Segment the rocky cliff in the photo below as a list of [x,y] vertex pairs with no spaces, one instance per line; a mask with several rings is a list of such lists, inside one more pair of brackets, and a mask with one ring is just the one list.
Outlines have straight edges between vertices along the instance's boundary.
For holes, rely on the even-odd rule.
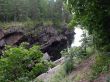
[[34,44],[38,44],[41,45],[41,49],[43,53],[46,53],[46,51],[49,55],[51,60],[55,60],[60,58],[61,56],[60,52],[64,49],[70,46],[73,40],[74,36],[74,34],[75,34],[73,30],[71,30],[71,31],[66,28],[68,27],[64,27],[60,28],[60,30],[57,29],[53,26],[49,26],[37,25],[37,26],[31,29],[26,30],[17,28],[13,27],[15,28],[10,28],[6,30],[0,29],[0,47],[1,51],[3,49],[5,45],[18,45],[23,42],[27,42],[30,43],[30,46]]

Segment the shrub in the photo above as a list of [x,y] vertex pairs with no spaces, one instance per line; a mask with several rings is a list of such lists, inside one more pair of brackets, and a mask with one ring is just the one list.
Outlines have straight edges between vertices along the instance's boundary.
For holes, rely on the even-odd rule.
[[[4,52],[3,55],[0,60],[0,82],[8,82],[12,81],[17,82],[25,82],[34,79],[38,75],[48,70],[48,68],[47,70],[48,66],[47,64],[43,64],[41,60],[41,59],[43,55],[44,54],[40,51],[40,47],[39,46],[35,46],[35,45],[31,48],[27,49],[21,46],[16,47],[12,47],[8,46]],[[30,76],[31,74],[31,78]]]
[[107,76],[106,82],[110,82],[110,76]]
[[[37,76],[45,72],[48,70],[48,67],[42,63],[39,63],[34,66],[29,75],[30,77],[34,77],[35,78]],[[31,75],[31,76],[30,75]]]
[[74,63],[73,59],[69,57],[65,62],[64,67],[65,72],[68,74],[72,71],[74,67]]
[[43,25],[46,26],[52,26],[53,24],[53,22],[51,21],[46,21],[44,22],[43,20]]
[[29,43],[25,42],[23,42],[20,44],[20,48],[21,47],[28,49],[29,49]]
[[86,57],[88,55],[85,50],[81,47],[76,47],[72,48],[69,48],[67,51],[67,49],[62,51],[61,54],[65,56],[71,56],[73,59],[73,57],[82,58],[82,59]]
[[73,50],[69,49],[69,50],[66,49],[60,53],[65,56],[66,56],[64,65],[64,69],[67,74],[68,74],[72,71],[74,67],[74,63],[73,58],[75,56],[74,52],[70,52]]
[[96,63],[92,66],[92,73],[91,80],[93,80],[98,77],[99,74],[102,73],[108,72],[109,70],[110,56],[108,55],[97,55],[96,59]]
[[93,50],[89,48],[88,51],[89,52],[85,52],[83,48],[81,47],[73,47],[75,48],[71,48],[67,50],[67,49],[62,51],[61,54],[67,57],[65,58],[66,60],[65,61],[64,68],[67,74],[71,72],[74,68],[74,66],[80,62],[82,60],[90,56],[91,55],[87,55],[90,54],[94,51]]

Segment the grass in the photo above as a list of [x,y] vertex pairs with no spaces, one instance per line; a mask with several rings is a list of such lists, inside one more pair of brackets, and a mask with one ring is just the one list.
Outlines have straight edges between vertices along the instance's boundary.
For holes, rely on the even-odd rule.
[[106,80],[106,82],[110,82],[110,76],[108,76]]
[[10,27],[23,28],[30,28],[34,27],[37,23],[36,21],[27,20],[29,21],[19,22],[13,22],[15,21],[7,22],[0,22],[0,28],[5,29],[12,28]]
[[51,78],[50,79],[48,82],[73,82],[71,81],[67,78],[67,76],[66,71],[65,71],[63,66],[64,66],[64,64],[61,68],[62,69]]
[[103,54],[98,54],[96,57],[96,61],[94,65],[92,66],[92,70],[90,80],[92,81],[97,78],[99,78],[97,77],[101,74],[99,73],[105,73],[109,72],[110,68],[109,69],[110,61],[110,56],[108,55],[103,55],[105,54],[101,55]]
[[[68,60],[65,60],[65,62],[61,67],[60,71],[57,73],[51,78],[50,79],[48,82],[73,82],[73,80],[69,78],[68,77],[70,73],[74,70],[75,64],[77,64],[82,61],[81,59],[78,63],[78,59],[80,58],[75,58],[77,57],[73,58],[69,57],[71,58],[65,58]],[[77,59],[76,63],[74,60],[73,62],[73,59]],[[77,79],[78,79],[78,78],[77,77]]]
[[41,23],[45,26],[50,26],[54,23],[53,22],[48,20],[49,21],[45,21],[31,20],[26,20],[28,21],[24,21],[20,22],[18,21],[4,22],[0,22],[0,28],[5,29],[12,28],[10,27],[23,28],[32,28],[36,26],[37,24],[41,24]]
[[[74,73],[73,70],[74,71],[75,66],[77,66],[83,61],[90,57],[90,58],[94,59],[96,55],[93,55],[94,52],[92,48],[87,48],[87,57],[85,58],[86,57],[81,57],[81,58],[78,56],[73,56],[75,55],[71,53],[70,58],[71,59],[66,60],[66,61],[63,66],[61,70],[62,71],[57,74],[52,78],[51,79],[49,82],[76,82],[81,80],[84,79],[90,80],[90,77],[88,76],[92,76],[93,73],[91,73],[91,70],[94,70],[91,68],[87,68],[85,71],[85,67],[83,70],[83,67],[81,71],[80,69],[79,71]],[[93,61],[92,59],[91,63]],[[72,58],[71,56],[72,54]],[[73,74],[71,73],[73,72]]]

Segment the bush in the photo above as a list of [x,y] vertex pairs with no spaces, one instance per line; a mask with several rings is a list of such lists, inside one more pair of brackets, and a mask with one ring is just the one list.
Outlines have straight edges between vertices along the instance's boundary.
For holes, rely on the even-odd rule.
[[43,21],[43,25],[46,26],[52,26],[53,24],[53,22],[51,21]]
[[108,55],[97,55],[96,59],[96,63],[92,66],[92,73],[91,80],[93,80],[98,77],[99,74],[102,73],[108,72],[109,70],[110,56]]
[[74,62],[72,58],[68,58],[65,62],[64,67],[65,72],[68,74],[74,69]]
[[[66,56],[64,65],[64,69],[67,74],[68,74],[73,70],[74,66],[74,62],[73,58],[75,55],[73,50],[72,49],[72,48],[68,50],[66,49],[61,52],[62,55]],[[73,51],[73,52],[72,53],[72,51]]]
[[110,82],[110,76],[107,76],[106,82]]
[[71,48],[67,50],[67,49],[62,51],[61,54],[67,57],[65,58],[66,60],[65,61],[64,68],[67,74],[71,72],[74,68],[74,66],[80,62],[82,60],[90,56],[89,54],[93,53],[93,50],[90,48],[87,49],[87,53],[86,51],[83,51],[85,50],[81,48],[83,47],[73,47],[75,48]]
[[86,51],[80,47],[76,47],[72,48],[67,49],[69,50],[64,50],[60,53],[65,56],[69,56],[73,57],[82,58],[82,59],[86,57],[87,55],[88,57],[88,53],[86,53]]
[[48,69],[48,67],[42,63],[39,63],[35,65],[31,71],[29,75],[31,76],[29,77],[34,77],[34,78],[39,75],[47,71]]
[[[42,63],[41,59],[43,55],[44,54],[40,51],[40,47],[38,46],[34,46],[31,48],[27,49],[21,46],[15,47],[10,47],[8,46],[4,52],[3,55],[0,60],[0,82],[12,82],[10,81],[19,82],[25,82],[34,79],[38,75],[48,70],[47,67],[48,69],[48,65]],[[31,74],[31,78],[30,76]]]

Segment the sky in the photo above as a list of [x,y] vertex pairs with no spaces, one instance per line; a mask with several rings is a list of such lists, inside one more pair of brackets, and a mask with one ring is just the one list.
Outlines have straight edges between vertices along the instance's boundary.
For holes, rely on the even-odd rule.
[[71,47],[78,46],[76,47],[81,46],[81,42],[80,41],[83,37],[80,36],[83,34],[83,30],[77,27],[75,29],[75,33],[76,33],[74,37],[75,38],[73,43],[72,43]]

